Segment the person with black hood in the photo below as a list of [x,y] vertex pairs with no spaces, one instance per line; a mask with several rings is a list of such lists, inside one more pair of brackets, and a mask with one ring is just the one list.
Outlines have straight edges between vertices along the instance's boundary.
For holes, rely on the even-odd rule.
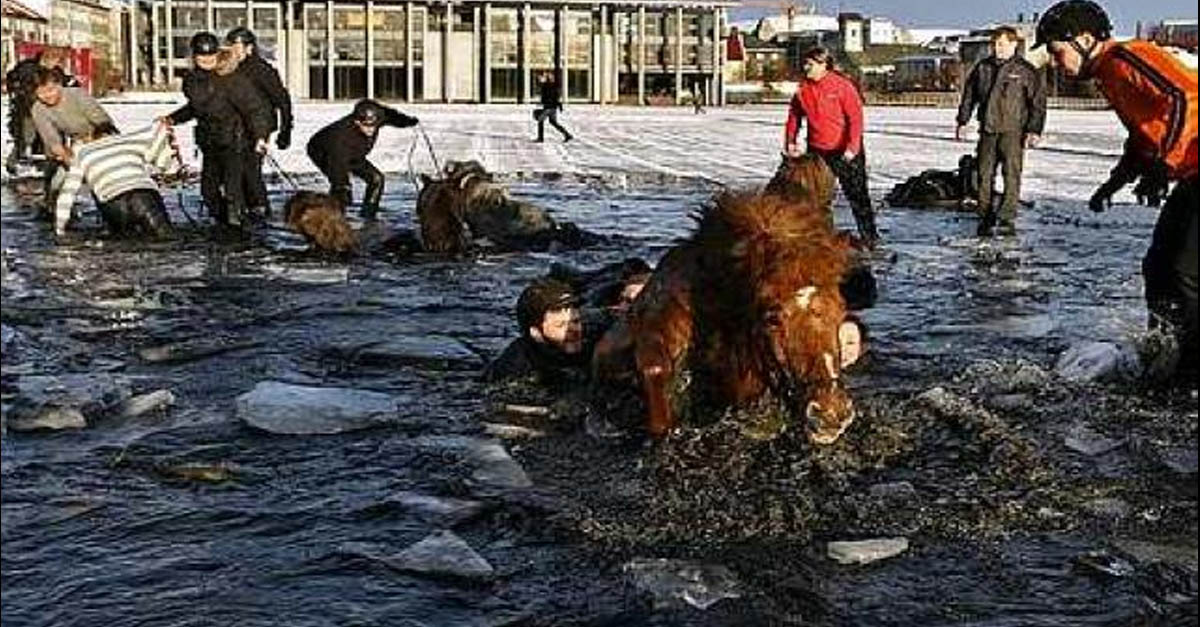
[[193,36],[190,44],[194,68],[184,79],[182,89],[189,102],[163,119],[170,124],[177,125],[195,119],[197,123],[195,134],[197,144],[203,154],[201,180],[201,196],[220,226],[242,226],[246,210],[242,170],[252,163],[253,153],[265,153],[271,125],[271,107],[246,76],[236,71],[237,62],[230,51],[221,49],[219,40],[212,33],[202,32]]
[[[276,132],[275,145],[281,150],[285,150],[290,146],[293,126],[293,117],[290,96],[277,71],[260,55],[256,35],[243,25],[228,31],[225,40],[227,45],[239,62],[237,73],[245,75],[272,107],[270,131]],[[260,210],[266,215],[271,214],[266,187],[262,178],[262,153],[251,153],[250,161],[243,170],[246,202],[252,211]]]
[[385,182],[384,174],[368,160],[367,156],[375,145],[379,130],[383,125],[404,128],[418,125],[417,119],[370,99],[358,101],[350,114],[326,126],[313,135],[307,145],[307,154],[315,165],[328,178],[330,185],[330,193],[347,207],[352,201],[351,173],[367,184],[361,207],[361,214],[364,219],[373,219],[378,213]]
[[[980,217],[978,236],[991,236],[997,224],[1002,235],[1015,234],[1015,221],[1019,202],[1024,150],[1037,144],[1044,127],[1046,116],[1046,93],[1043,73],[1017,53],[1020,37],[1013,27],[1002,26],[994,30],[991,38],[993,54],[975,64],[965,81],[957,118],[956,139],[962,141],[973,110],[978,106],[979,136],[977,147],[977,160],[980,179],[977,198]],[[1004,179],[1004,193],[999,212],[993,208],[992,197],[996,166],[1002,167]]]

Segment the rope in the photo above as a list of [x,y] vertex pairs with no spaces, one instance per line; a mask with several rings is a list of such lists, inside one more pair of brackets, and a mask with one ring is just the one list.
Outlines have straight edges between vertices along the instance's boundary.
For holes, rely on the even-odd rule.
[[436,173],[441,173],[441,167],[431,141],[423,126],[419,122],[417,127],[420,131],[432,160]]
[[407,155],[407,173],[415,189],[419,194],[421,190],[421,187],[419,179],[416,175],[413,160],[418,138],[416,133],[413,133],[411,139]]
[[182,188],[188,184],[188,170],[183,160],[176,136],[173,128],[169,127],[167,130],[169,143],[178,168],[177,184],[173,184],[176,190],[177,200],[180,210],[195,229],[200,227],[197,220],[187,211]]
[[264,153],[264,156],[280,176],[283,179],[292,187],[293,191],[299,191],[300,187],[289,173],[285,170],[282,167],[273,155],[269,151]]

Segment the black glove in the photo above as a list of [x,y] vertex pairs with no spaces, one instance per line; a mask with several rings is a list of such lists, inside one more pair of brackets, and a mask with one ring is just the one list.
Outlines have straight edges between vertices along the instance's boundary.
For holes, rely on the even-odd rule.
[[277,134],[276,141],[277,148],[281,150],[286,150],[291,144],[291,127],[285,127],[280,129]]
[[1159,207],[1168,193],[1169,177],[1166,164],[1160,160],[1153,163],[1142,175],[1134,190],[1140,204],[1152,207]]
[[1093,195],[1089,201],[1089,208],[1096,213],[1103,213],[1111,204],[1111,198],[1113,191],[1106,185],[1102,185]]

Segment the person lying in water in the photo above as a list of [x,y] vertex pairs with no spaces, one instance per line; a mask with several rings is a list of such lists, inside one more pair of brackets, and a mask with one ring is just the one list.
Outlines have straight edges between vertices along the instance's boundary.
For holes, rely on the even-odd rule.
[[632,258],[593,270],[581,270],[561,264],[553,264],[547,276],[535,281],[524,290],[518,301],[516,313],[521,335],[485,370],[485,380],[492,381],[518,379],[531,376],[545,383],[581,382],[587,378],[592,348],[607,329],[624,316],[651,276],[652,268],[643,259]]
[[532,380],[537,383],[554,386],[584,381],[590,352],[585,349],[584,334],[579,297],[569,284],[550,278],[534,280],[521,294],[516,305],[516,315],[520,336],[486,367],[483,376],[485,381],[493,383],[520,380]]

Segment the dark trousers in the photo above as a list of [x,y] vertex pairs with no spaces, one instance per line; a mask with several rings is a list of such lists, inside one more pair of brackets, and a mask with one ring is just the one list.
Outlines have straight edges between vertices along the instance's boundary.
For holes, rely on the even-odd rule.
[[[361,163],[350,168],[350,174],[364,181],[366,188],[361,207],[363,214],[368,215],[378,212],[386,178],[383,173],[370,162],[364,159]],[[329,194],[339,200],[345,206],[349,206],[352,201],[352,191],[349,184],[341,184],[332,181],[329,170],[323,163],[316,163],[325,176],[331,180]]]
[[118,237],[132,237],[139,236],[153,238],[166,238],[172,234],[172,228],[161,196],[157,190],[147,189],[136,189],[125,192],[106,202],[97,205],[110,233]]
[[14,103],[10,106],[9,131],[14,145],[6,161],[6,165],[13,167],[27,156],[34,142],[36,135],[35,127],[27,109],[23,110]]
[[564,139],[569,139],[573,136],[557,121],[558,110],[554,108],[542,108],[535,116],[538,122],[538,141],[543,141],[545,124],[547,120],[556,129],[563,135]]
[[878,237],[875,224],[874,211],[868,189],[865,152],[859,152],[851,162],[844,159],[843,153],[810,148],[810,152],[820,157],[830,168],[839,182],[840,186],[850,205],[856,221],[860,236],[867,239],[874,239]]
[[247,161],[244,148],[224,148],[210,147],[202,150],[201,195],[211,215],[218,223],[223,225],[240,224],[246,208],[243,180],[243,169]]
[[1009,223],[1015,221],[1020,197],[1020,186],[1023,167],[1024,145],[1024,134],[1020,132],[1006,132],[1002,133],[981,133],[977,145],[977,154],[979,174],[979,185],[978,194],[979,212],[986,217],[996,217],[996,212],[991,205],[997,166],[1002,169],[1005,190],[998,214],[999,221]]
[[1154,230],[1152,241],[1142,264],[1146,299],[1152,326],[1168,323],[1176,329],[1180,340],[1182,369],[1195,369],[1197,356],[1197,271],[1198,239],[1196,178],[1178,183],[1166,201]]
[[270,214],[269,202],[267,190],[262,174],[262,168],[264,156],[251,148],[247,150],[243,171],[243,193],[247,207],[260,207],[265,209],[266,213]]

